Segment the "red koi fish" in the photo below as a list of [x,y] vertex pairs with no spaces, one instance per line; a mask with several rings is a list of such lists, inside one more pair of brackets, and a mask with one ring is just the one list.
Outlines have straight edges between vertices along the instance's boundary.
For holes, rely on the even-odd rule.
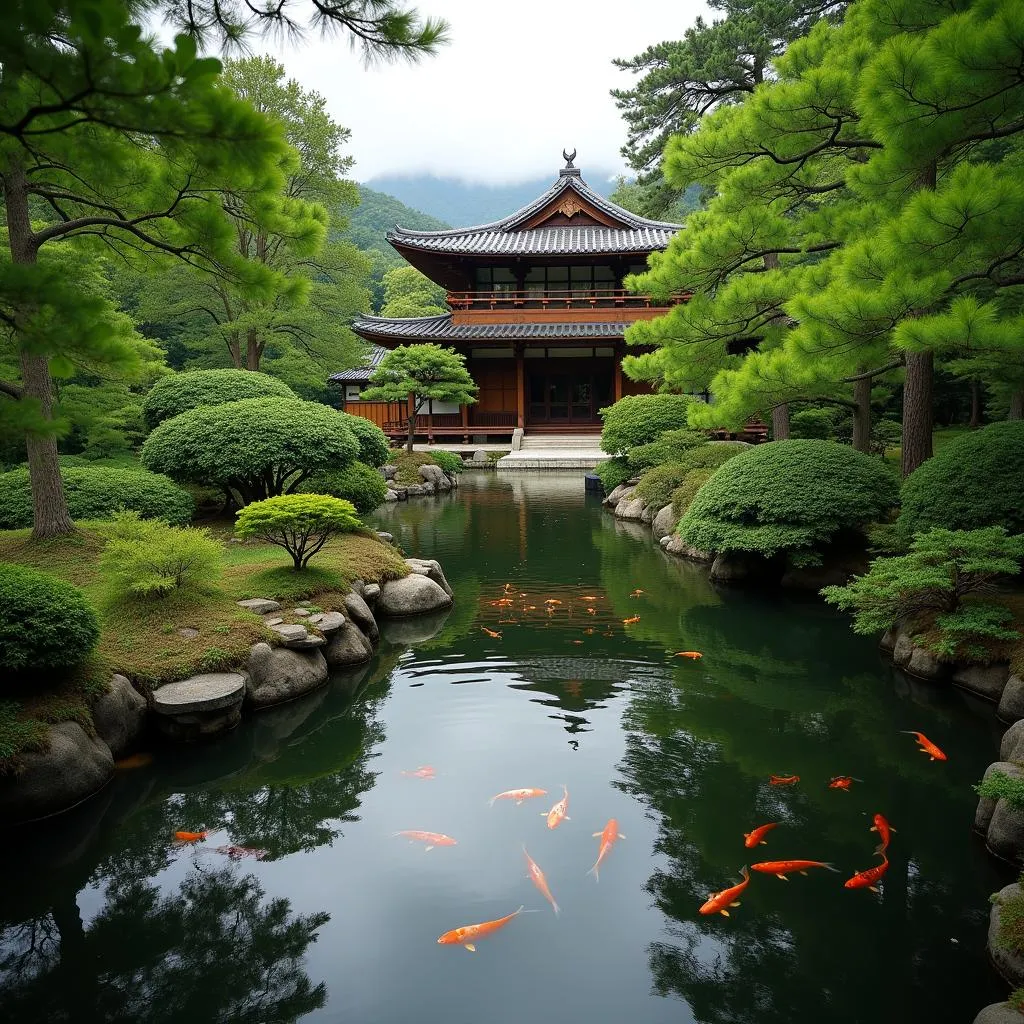
[[551,893],[542,870],[530,856],[524,845],[523,851],[527,861],[529,876],[535,886],[547,900],[551,905],[557,917],[560,911],[558,905]]
[[891,838],[891,833],[898,831],[892,827],[881,813],[876,813],[873,817],[873,824],[870,831],[877,831],[881,841],[875,852],[882,853],[888,848]]
[[769,782],[771,786],[794,785],[800,781],[800,775],[795,775],[787,776],[771,775],[769,778]]
[[491,638],[499,639],[503,636],[501,631],[494,631],[486,627],[481,626],[481,630],[487,635]]
[[147,766],[153,762],[153,755],[146,753],[137,753],[118,760],[114,762],[115,769],[122,770],[127,770],[139,768]]
[[636,589],[630,593],[629,598],[637,598],[647,593],[641,589]]
[[547,795],[547,791],[543,789],[531,788],[522,788],[501,792],[490,799],[490,804],[492,807],[495,801],[503,799],[510,799],[515,801],[517,806],[527,799]]
[[402,770],[401,774],[406,777],[421,779],[430,779],[435,777],[435,769],[431,766],[421,766],[413,771]]
[[763,838],[768,832],[777,827],[778,823],[770,823],[758,827],[749,832],[744,834],[745,843],[743,844],[748,848],[753,848],[759,845],[767,845]]
[[686,658],[692,660],[698,660],[702,658],[702,653],[694,651],[683,651],[681,652],[677,652],[672,656]]
[[945,753],[933,743],[921,732],[908,730],[902,730],[901,732],[915,736],[921,751],[929,755],[931,760],[947,761],[947,757]]
[[599,882],[599,866],[608,854],[617,839],[625,839],[624,835],[619,833],[616,819],[612,818],[607,822],[603,831],[593,833],[593,837],[600,836],[601,840],[597,860],[588,873],[594,874],[595,880]]
[[452,846],[457,845],[457,841],[451,837],[444,834],[434,832],[417,830],[405,830],[394,833],[395,836],[401,836],[413,841],[424,842],[428,844],[425,849],[425,853],[436,846]]
[[762,862],[751,865],[751,869],[763,873],[775,874],[780,879],[787,881],[786,874],[795,871],[806,875],[809,868],[818,867],[837,872],[836,868],[829,863],[810,860],[797,860],[789,860]]
[[206,840],[209,831],[204,829],[199,831],[175,831],[174,838],[180,842],[185,843],[192,843]]
[[845,776],[834,776],[830,780],[826,787],[830,789],[849,791],[850,787],[854,781],[862,781],[853,777]]
[[230,860],[237,861],[249,857],[258,860],[263,860],[268,854],[268,850],[236,845],[226,845],[213,848],[213,852],[223,854],[229,857]]
[[568,799],[568,794],[567,787],[563,786],[563,798],[553,805],[549,812],[546,812],[547,828],[554,830],[564,820],[572,820],[567,817]]
[[850,889],[867,888],[874,892],[879,892],[876,884],[886,872],[889,866],[889,862],[883,851],[881,855],[883,859],[882,863],[872,868],[857,873],[844,883],[844,887]]
[[622,620],[624,625],[626,626],[634,624],[640,621],[640,616],[636,615]]
[[750,883],[750,877],[748,869],[745,865],[740,872],[743,881],[731,887],[716,893],[710,894],[707,901],[700,907],[698,912],[703,915],[708,915],[718,913],[726,917],[730,916],[728,908],[741,906],[737,898]]
[[465,926],[448,931],[437,939],[437,944],[454,945],[461,945],[470,952],[475,952],[476,948],[474,943],[481,938],[488,936],[506,925],[523,911],[524,907],[520,906],[517,911],[504,917],[482,923]]
[[544,601],[544,604],[550,607],[559,606],[562,604],[562,601],[557,599],[548,599]]

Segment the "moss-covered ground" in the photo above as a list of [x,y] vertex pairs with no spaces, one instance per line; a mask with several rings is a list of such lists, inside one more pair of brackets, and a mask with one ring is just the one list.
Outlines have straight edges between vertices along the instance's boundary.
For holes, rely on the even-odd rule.
[[211,531],[225,542],[220,576],[200,588],[177,592],[163,598],[142,599],[111,593],[100,572],[98,562],[104,543],[101,524],[85,524],[73,536],[45,542],[32,542],[29,530],[0,532],[0,559],[50,572],[82,588],[100,615],[101,637],[95,653],[70,676],[59,679],[32,677],[31,690],[0,694],[0,773],[17,767],[17,754],[40,746],[48,723],[73,720],[91,728],[90,703],[105,690],[113,673],[125,674],[139,687],[151,687],[201,671],[212,671],[243,664],[253,642],[276,639],[260,617],[237,606],[237,600],[259,596],[289,603],[307,599],[324,611],[340,606],[354,579],[379,582],[404,575],[408,571],[399,553],[368,532],[344,535],[330,541],[306,570],[295,573],[287,552],[268,544],[229,543],[230,525],[214,524]]

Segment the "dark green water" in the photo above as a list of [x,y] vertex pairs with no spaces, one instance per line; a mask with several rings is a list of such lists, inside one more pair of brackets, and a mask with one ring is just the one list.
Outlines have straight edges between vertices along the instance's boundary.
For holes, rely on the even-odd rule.
[[[701,569],[664,557],[643,530],[618,524],[583,494],[581,478],[470,476],[457,498],[387,508],[377,518],[412,553],[440,559],[457,594],[457,605],[444,622],[398,624],[369,667],[295,703],[250,717],[229,737],[200,750],[156,749],[152,766],[125,773],[88,805],[42,829],[7,829],[0,859],[0,1022],[133,1021],[543,1022],[807,1024],[968,1024],[982,1005],[1006,996],[984,960],[987,895],[1005,882],[971,832],[973,784],[995,755],[1000,731],[987,707],[905,680],[821,603],[712,589]],[[731,918],[697,915],[708,894],[732,884],[745,862],[793,857],[833,861],[842,874],[819,871],[787,882],[757,874]],[[870,816],[880,810],[897,829],[882,895],[843,889],[843,879],[872,863]],[[523,903],[530,911],[479,943],[476,954],[435,943],[443,931],[507,915]],[[624,834],[594,878],[585,874],[597,855],[596,831],[612,816]],[[562,908],[557,918],[525,875],[524,841]],[[448,833],[459,845],[429,851],[392,834],[408,828]],[[948,763],[931,763],[899,729],[920,729],[947,752]],[[549,832],[541,815],[560,795],[563,782],[570,791],[569,821]],[[170,833],[204,824],[219,829],[204,845],[176,849]],[[547,798],[488,806],[491,795],[520,786],[545,788]],[[769,820],[784,822],[757,851],[744,850],[742,833]],[[212,848],[230,843],[266,850],[266,858],[232,861]],[[507,584],[527,597],[508,610],[493,606]],[[860,778],[849,793],[825,788],[838,773]],[[769,787],[771,773],[801,775],[796,788]],[[432,780],[402,776],[423,764],[436,768]],[[679,649],[705,653],[697,663],[669,656]],[[563,601],[549,617],[545,598]]]

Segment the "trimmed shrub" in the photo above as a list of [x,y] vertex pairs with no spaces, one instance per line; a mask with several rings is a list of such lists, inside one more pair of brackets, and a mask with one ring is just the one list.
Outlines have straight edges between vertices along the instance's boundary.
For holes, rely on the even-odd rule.
[[455,453],[444,451],[435,451],[431,453],[435,463],[443,470],[446,475],[451,476],[457,475],[463,471],[464,467],[464,463],[462,457]]
[[95,647],[100,634],[97,616],[81,591],[72,585],[51,575],[17,565],[2,563],[0,567],[0,670],[0,686],[11,678],[4,673],[28,670],[52,670],[70,667],[82,661]]
[[630,449],[628,459],[631,468],[636,472],[655,466],[677,461],[685,453],[708,443],[707,435],[701,432],[683,429],[665,431],[657,440],[636,446]]
[[316,471],[342,469],[357,457],[359,445],[343,414],[319,403],[283,398],[261,398],[193,409],[163,422],[149,435],[140,453],[144,466],[185,482],[215,485],[233,490],[244,504],[293,490]]
[[287,384],[264,373],[233,369],[212,369],[182,372],[164,377],[155,383],[143,401],[143,414],[148,425],[152,428],[165,420],[197,407],[208,407],[241,400],[271,397],[298,398]]
[[684,428],[687,424],[687,410],[692,401],[688,396],[671,394],[627,396],[599,411],[603,421],[601,440],[601,449],[612,455],[628,455],[632,448],[655,441],[668,431]]
[[616,457],[604,461],[595,466],[594,473],[600,478],[606,493],[611,493],[615,488],[624,483],[634,475],[625,458]]
[[115,517],[113,525],[106,531],[109,539],[101,554],[99,566],[113,597],[128,593],[140,596],[162,596],[182,588],[192,588],[215,579],[220,575],[222,547],[206,530],[173,527],[159,521],[141,520],[136,513],[124,513]]
[[299,486],[302,493],[321,494],[348,500],[353,504],[358,513],[364,515],[372,511],[384,502],[387,489],[386,483],[379,470],[360,462],[354,462],[341,470],[328,470],[316,474]]
[[633,494],[634,498],[643,499],[644,503],[659,509],[670,503],[672,494],[683,482],[691,470],[677,463],[669,463],[651,468],[644,472]]
[[[165,476],[142,469],[124,469],[96,466],[62,467],[61,472],[70,514],[74,520],[96,520],[109,519],[119,511],[131,510],[148,519],[163,519],[175,525],[189,523],[194,511],[194,502],[190,495]],[[0,475],[0,529],[19,529],[32,526],[32,503],[28,469],[23,467]]]
[[690,470],[684,478],[682,483],[672,492],[671,499],[674,514],[680,519],[689,508],[700,489],[715,472],[715,468],[699,468]]
[[790,421],[790,432],[792,438],[803,439],[828,439],[832,437],[836,419],[834,413],[820,408],[808,408],[792,414]]
[[358,529],[361,525],[352,502],[323,495],[305,494],[287,494],[252,503],[236,514],[236,532],[241,538],[255,537],[285,549],[292,557],[295,571],[304,569],[313,555],[319,552],[331,537]]
[[767,557],[789,554],[793,565],[811,565],[820,562],[820,549],[842,533],[858,531],[893,508],[898,496],[898,482],[890,469],[878,460],[833,442],[807,439],[778,441],[749,448],[727,461],[700,490],[681,521],[679,531],[686,542],[703,551],[753,553]]
[[681,465],[689,469],[717,468],[743,452],[750,450],[751,446],[742,442],[712,442],[691,450],[682,454],[676,461]]
[[345,422],[353,432],[359,445],[358,461],[372,467],[379,467],[387,463],[390,455],[390,449],[387,437],[377,425],[362,417],[342,413]]
[[934,527],[965,531],[987,526],[1003,526],[1010,533],[1024,533],[1024,420],[993,424],[952,441],[910,475],[904,482],[901,495],[901,510],[897,523],[900,535],[907,543],[913,535]]

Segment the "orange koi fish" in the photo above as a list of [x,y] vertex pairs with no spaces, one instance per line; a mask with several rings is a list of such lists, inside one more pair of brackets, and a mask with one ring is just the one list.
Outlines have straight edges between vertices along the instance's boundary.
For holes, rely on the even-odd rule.
[[849,791],[852,782],[861,780],[846,776],[834,776],[830,780],[826,787],[830,789]]
[[503,799],[510,799],[515,801],[517,806],[527,799],[547,795],[547,791],[543,789],[531,788],[523,788],[505,791],[496,795],[489,800],[492,807],[495,801]]
[[596,609],[593,607],[587,607],[586,610],[589,615],[596,615]]
[[631,617],[630,617],[623,620],[623,625],[627,626],[636,623],[640,621],[640,616],[636,615]]
[[205,840],[209,831],[204,829],[199,831],[175,831],[174,838],[180,842],[185,843],[192,843]]
[[751,869],[763,873],[775,874],[778,878],[787,881],[786,874],[794,871],[798,871],[806,876],[808,868],[818,867],[837,872],[836,868],[829,863],[810,860],[798,860],[789,860],[762,862],[751,865]]
[[560,913],[560,908],[551,893],[542,870],[530,856],[523,844],[523,851],[527,861],[529,876],[535,886],[547,900],[551,905],[556,916]]
[[588,627],[583,630],[584,634],[588,636],[593,635],[595,631],[592,627]]
[[550,607],[559,606],[563,603],[557,599],[548,599],[544,601],[544,604]]
[[524,907],[520,906],[517,911],[504,917],[482,923],[465,926],[448,931],[437,939],[437,944],[456,945],[461,945],[470,952],[476,952],[475,941],[491,934],[504,926],[523,911]]
[[237,861],[247,857],[251,857],[257,860],[263,860],[268,854],[267,850],[237,845],[225,845],[213,848],[213,852],[223,854],[229,857],[232,861]]
[[637,598],[647,593],[641,589],[636,589],[630,593],[629,598]]
[[530,611],[537,610],[537,606],[533,605],[528,605],[530,606],[524,606],[523,610],[526,611]]
[[406,777],[422,779],[430,779],[435,777],[435,768],[429,766],[421,766],[413,771],[402,770],[401,774]]
[[580,640],[575,640],[571,641],[574,645],[583,645],[584,642]]
[[514,601],[508,597],[501,599],[489,602],[489,605],[493,607],[507,607],[513,605]]
[[926,737],[923,733],[915,731],[903,730],[901,732],[915,736],[921,751],[929,755],[932,761],[938,760],[943,761],[947,760],[946,754]]
[[626,837],[619,832],[616,819],[612,818],[607,823],[603,831],[593,833],[593,837],[600,836],[601,840],[597,860],[588,873],[593,873],[596,881],[599,881],[599,866],[610,851],[617,839],[622,839]]
[[889,866],[889,862],[884,852],[882,852],[882,863],[872,868],[857,873],[844,883],[844,887],[850,889],[862,888],[866,887],[875,893],[879,891],[876,884],[886,872]]
[[547,828],[554,830],[564,820],[572,820],[567,818],[568,798],[568,794],[567,787],[563,785],[563,798],[552,806],[549,812],[546,812]]
[[579,600],[586,602],[591,602],[595,601],[599,599],[599,597],[591,595],[583,595]]
[[800,780],[800,775],[795,775],[787,776],[771,775],[769,778],[769,783],[774,786],[791,785],[798,783]]
[[880,844],[876,849],[875,853],[883,853],[889,846],[892,833],[896,831],[888,822],[886,818],[880,813],[876,813],[873,817],[873,824],[870,831],[877,831],[881,840]]
[[704,905],[700,907],[698,912],[703,915],[718,913],[726,917],[730,916],[728,908],[741,905],[736,898],[742,893],[749,884],[750,878],[748,869],[745,865],[740,872],[743,881],[731,887],[716,893],[710,894]]
[[744,834],[745,843],[743,844],[748,848],[753,848],[759,845],[767,845],[763,838],[768,832],[777,827],[778,823],[770,823],[758,827],[749,832]]
[[494,631],[486,627],[481,627],[481,630],[491,638],[496,638],[500,639],[502,636],[502,631]]
[[147,753],[137,753],[121,759],[114,762],[114,768],[121,770],[127,770],[139,768],[147,766],[152,763],[153,759],[152,755]]
[[702,658],[702,653],[694,651],[683,651],[681,652],[677,652],[672,656],[686,658],[692,660],[698,660]]
[[430,850],[436,846],[452,846],[457,845],[457,841],[449,836],[435,832],[416,830],[405,830],[394,833],[395,836],[401,836],[413,841],[424,842],[428,844],[425,849],[425,852]]

